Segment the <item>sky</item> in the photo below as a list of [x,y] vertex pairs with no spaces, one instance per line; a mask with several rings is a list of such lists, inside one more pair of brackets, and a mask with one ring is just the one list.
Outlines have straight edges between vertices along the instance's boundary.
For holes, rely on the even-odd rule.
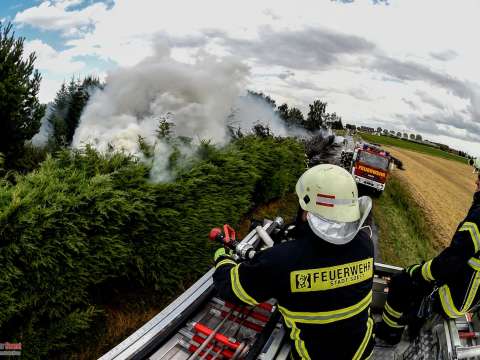
[[424,138],[445,143],[474,155],[480,155],[480,70],[480,53],[478,45],[480,2],[476,0],[365,0],[265,1],[183,0],[168,1],[162,0],[1,0],[0,5],[0,21],[13,23],[17,34],[25,38],[25,51],[37,53],[36,65],[43,77],[39,96],[42,102],[52,101],[63,80],[93,74],[105,80],[112,71],[137,65],[154,54],[159,47],[169,47],[172,58],[191,65],[200,57],[234,58],[248,67],[246,88],[266,93],[278,102],[298,107],[306,114],[310,103],[317,98],[328,102],[327,111],[341,115],[344,122],[406,132],[420,133]]

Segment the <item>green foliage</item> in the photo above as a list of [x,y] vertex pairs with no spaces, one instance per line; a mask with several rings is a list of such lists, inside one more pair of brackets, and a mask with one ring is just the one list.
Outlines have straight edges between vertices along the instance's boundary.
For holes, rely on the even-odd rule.
[[146,158],[150,158],[154,156],[154,146],[148,143],[145,138],[140,135],[138,135],[138,143],[140,151]]
[[27,173],[39,167],[41,162],[45,160],[49,151],[45,148],[33,146],[30,142],[26,142],[20,157],[15,161],[15,168],[17,172],[23,173]]
[[327,113],[325,117],[325,122],[327,125],[329,127],[334,130],[343,130],[344,128],[342,122],[342,118],[336,114],[336,112],[332,113]]
[[267,95],[262,92],[257,92],[249,90],[247,92],[248,96],[250,96],[254,98],[257,98],[263,101],[273,108],[274,110],[276,107],[276,102],[271,97]]
[[399,179],[393,176],[389,180],[384,192],[380,197],[374,200],[373,214],[377,225],[379,229],[379,241],[381,260],[386,263],[401,266],[405,266],[428,259],[435,255],[435,250],[432,245],[433,243],[432,232],[429,226],[425,220],[426,216],[423,209],[415,202],[405,186]]
[[57,93],[54,101],[52,110],[47,120],[51,123],[53,129],[53,133],[48,145],[51,151],[55,151],[63,147],[69,146],[71,144],[75,131],[78,126],[82,112],[89,99],[91,92],[103,86],[97,78],[89,76],[81,80],[72,78],[68,84],[63,83],[60,89]]
[[310,131],[319,130],[322,126],[326,115],[326,111],[327,103],[319,100],[315,100],[314,103],[309,105],[309,112],[306,119],[305,124],[305,128]]
[[34,70],[35,54],[31,53],[27,58],[24,53],[24,38],[16,39],[11,24],[4,27],[0,24],[0,150],[5,156],[5,165],[9,168],[15,167],[17,158],[21,157],[25,141],[30,139],[38,132],[40,125],[40,119],[44,116],[45,107],[39,103],[37,96],[39,91],[41,77],[38,71]]
[[305,122],[303,114],[299,109],[294,107],[290,108],[289,109],[287,104],[283,104],[278,107],[276,111],[280,118],[285,122],[287,126],[299,127],[303,127],[305,124]]
[[63,150],[54,158],[48,157],[36,171],[17,177],[16,184],[0,182],[0,312],[0,338],[22,342],[26,359],[48,359],[55,352],[67,353],[101,313],[101,306],[94,300],[115,282],[128,282],[156,288],[163,294],[177,294],[185,282],[196,278],[211,265],[211,247],[206,238],[211,227],[226,223],[237,225],[242,216],[257,204],[292,192],[296,180],[303,171],[303,147],[293,139],[261,138],[246,136],[220,150],[205,142],[198,149],[198,161],[187,169],[179,169],[176,182],[155,184],[148,179],[149,168],[126,155],[115,153],[101,155],[87,147],[84,152]]
[[158,127],[156,131],[157,137],[159,139],[170,139],[172,134],[173,128],[175,126],[174,122],[168,121],[168,117],[164,117],[166,118],[161,118],[159,121]]
[[295,126],[299,127],[303,126],[305,121],[304,118],[303,113],[297,108],[293,107],[288,110],[288,114],[287,119],[286,121],[288,126]]
[[365,133],[361,133],[361,137],[366,141],[383,145],[393,146],[419,152],[438,157],[461,162],[462,163],[467,163],[467,159],[463,157],[450,153],[446,151],[429,146],[406,140],[402,139],[394,138],[386,136],[381,136],[373,135]]

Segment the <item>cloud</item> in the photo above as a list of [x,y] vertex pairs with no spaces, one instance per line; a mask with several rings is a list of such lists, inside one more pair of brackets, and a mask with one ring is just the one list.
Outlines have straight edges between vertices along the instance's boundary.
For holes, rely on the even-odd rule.
[[452,50],[445,50],[447,51],[437,52],[431,52],[429,53],[431,57],[437,60],[442,61],[450,61],[458,57],[458,53],[456,51]]
[[423,102],[428,104],[439,110],[443,110],[446,108],[446,104],[441,102],[441,101],[431,96],[425,92],[420,90],[416,90],[415,93]]
[[28,54],[35,52],[37,58],[35,65],[37,69],[47,71],[53,74],[62,74],[79,72],[85,68],[85,63],[81,61],[76,60],[65,51],[59,52],[49,45],[40,40],[34,40],[25,42],[25,53]]
[[465,82],[446,74],[437,72],[422,64],[411,61],[404,61],[385,56],[378,55],[369,66],[372,70],[381,72],[395,79],[402,81],[417,81],[415,80],[425,81],[431,84],[431,85],[443,87],[457,96],[466,99],[470,99],[472,94],[470,89]]
[[374,44],[360,37],[353,35],[347,35],[326,29],[310,27],[302,30],[287,30],[275,31],[270,27],[263,27],[259,30],[257,39],[241,39],[218,34],[220,43],[228,49],[232,55],[242,58],[250,58],[261,64],[276,65],[285,67],[290,69],[317,70],[339,63],[343,55],[367,54],[375,49]]
[[[436,132],[448,131],[444,123],[437,129],[435,119],[452,122],[455,128],[463,126],[471,133],[478,131],[473,125],[480,117],[480,73],[476,72],[480,54],[470,45],[476,41],[476,15],[480,9],[477,1],[467,0],[460,5],[452,2],[406,0],[391,2],[390,6],[372,6],[372,3],[387,3],[372,0],[310,2],[303,4],[266,0],[261,3],[226,2],[221,0],[194,2],[183,0],[168,3],[151,0],[116,0],[108,5],[85,0],[42,1],[16,15],[17,23],[70,36],[64,44],[69,49],[58,54],[69,61],[60,65],[68,71],[75,67],[67,62],[79,61],[83,55],[96,56],[122,66],[134,66],[153,54],[152,45],[157,37],[162,38],[172,50],[173,58],[191,64],[200,52],[221,56],[233,55],[251,67],[248,87],[267,93],[282,102],[305,109],[314,98],[326,99],[346,121],[368,125],[368,121],[392,122],[400,127],[414,124],[413,119],[418,119],[418,125]],[[425,16],[433,7],[436,14],[425,28]],[[90,10],[94,5],[100,10],[96,13]],[[451,17],[453,10],[459,16]],[[462,130],[455,130],[456,137]]]
[[434,135],[441,135],[474,142],[478,142],[480,131],[480,124],[472,122],[457,114],[450,114],[439,112],[434,112],[436,113],[419,116],[397,114],[397,118],[401,120],[407,127],[419,132],[423,132]]
[[401,100],[408,105],[409,105],[410,108],[414,110],[419,110],[419,107],[415,104],[416,103],[412,101],[402,97]]
[[43,30],[60,31],[64,37],[80,36],[93,29],[94,25],[107,13],[107,5],[103,3],[95,3],[81,9],[72,9],[72,7],[83,4],[85,0],[57,0],[55,1],[43,1],[37,6],[32,7],[16,14],[14,22],[20,25],[29,25]]

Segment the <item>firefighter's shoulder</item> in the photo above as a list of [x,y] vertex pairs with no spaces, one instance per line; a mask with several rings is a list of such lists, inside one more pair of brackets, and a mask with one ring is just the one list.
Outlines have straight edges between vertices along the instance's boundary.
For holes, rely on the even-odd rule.
[[252,260],[255,263],[259,263],[271,266],[280,266],[290,262],[294,262],[297,258],[301,257],[302,251],[302,246],[301,241],[297,240],[292,240],[281,243],[257,253]]

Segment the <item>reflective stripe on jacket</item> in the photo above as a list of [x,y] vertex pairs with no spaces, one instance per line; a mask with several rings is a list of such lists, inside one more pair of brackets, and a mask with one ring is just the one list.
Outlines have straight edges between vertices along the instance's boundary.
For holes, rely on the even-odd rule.
[[372,298],[373,268],[373,244],[367,232],[361,230],[350,243],[343,245],[334,245],[319,239],[307,226],[302,227],[296,240],[280,244],[259,253],[251,260],[236,265],[224,259],[219,262],[214,277],[215,286],[220,296],[226,300],[254,305],[275,297],[286,324],[290,330],[294,358],[311,359],[363,359],[369,356],[373,347],[372,335],[373,322],[369,317],[369,308]]
[[470,310],[479,300],[480,274],[480,192],[476,192],[474,196],[473,204],[468,212],[466,217],[458,226],[450,245],[445,249],[436,257],[424,263],[421,269],[421,275],[424,280],[432,282],[435,281],[439,286],[438,296],[443,310],[448,317],[453,318],[461,316]]

